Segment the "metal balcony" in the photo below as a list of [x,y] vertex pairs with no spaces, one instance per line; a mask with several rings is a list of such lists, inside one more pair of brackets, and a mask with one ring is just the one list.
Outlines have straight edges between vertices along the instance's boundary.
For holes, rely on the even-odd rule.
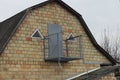
[[[81,36],[76,36],[69,39],[63,40],[61,42],[60,36],[59,38],[59,33],[54,33],[56,34],[52,34],[46,37],[45,37],[43,42],[44,48],[43,47],[44,51],[44,60],[47,62],[56,62],[65,63],[73,60],[77,60],[81,59],[82,55],[82,41]],[[76,40],[74,41],[70,40],[72,39]]]

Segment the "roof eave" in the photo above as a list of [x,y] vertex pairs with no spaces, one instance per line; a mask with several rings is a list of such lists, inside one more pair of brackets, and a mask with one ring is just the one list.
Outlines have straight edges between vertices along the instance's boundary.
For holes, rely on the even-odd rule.
[[[20,22],[19,20],[16,26],[10,34],[10,35],[7,40],[4,44],[0,49],[0,55],[1,55],[8,43],[18,28],[24,19],[27,14],[29,10],[30,9],[27,9],[19,13],[14,16],[13,16],[10,18],[6,20],[4,20],[6,21],[13,18],[13,20],[15,16],[19,16],[17,15],[23,12],[24,12],[24,14],[20,20]],[[3,21],[3,22],[4,22],[4,21]]]
[[91,32],[87,25],[82,17],[83,16],[78,16],[83,27],[87,34],[90,39],[90,40],[97,49],[105,56],[110,60],[108,61],[111,61],[114,66],[117,62],[112,56],[108,53],[100,46],[99,45],[96,41]]

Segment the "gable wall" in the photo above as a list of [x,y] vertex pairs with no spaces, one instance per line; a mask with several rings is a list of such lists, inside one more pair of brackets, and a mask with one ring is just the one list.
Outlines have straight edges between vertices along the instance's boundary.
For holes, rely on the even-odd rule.
[[[25,19],[18,29],[15,34],[10,41],[2,54],[2,55],[0,58],[0,80],[62,80],[89,70],[99,67],[99,64],[84,64],[87,62],[97,62],[110,63],[92,44],[89,39],[77,18],[66,10],[62,8],[62,7],[55,3],[51,3],[43,7],[35,9],[30,11]],[[83,60],[73,61],[72,61],[68,63],[63,63],[60,65],[57,63],[51,62],[44,62],[43,55],[43,40],[36,39],[32,39],[31,36],[33,32],[37,29],[40,29],[41,33],[45,36],[47,36],[47,27],[48,23],[54,24],[58,24],[62,26],[63,34],[63,39],[66,39],[67,35],[72,32],[75,35],[82,35],[83,37],[84,58],[85,60],[83,64]]]

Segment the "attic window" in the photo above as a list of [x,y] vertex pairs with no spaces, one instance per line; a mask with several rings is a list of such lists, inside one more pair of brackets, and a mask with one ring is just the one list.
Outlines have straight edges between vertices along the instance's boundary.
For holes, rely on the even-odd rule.
[[67,38],[67,40],[74,41],[76,41],[76,38],[75,37],[71,32]]
[[39,29],[36,29],[32,35],[30,36],[33,38],[38,38],[43,39],[43,35],[41,33]]

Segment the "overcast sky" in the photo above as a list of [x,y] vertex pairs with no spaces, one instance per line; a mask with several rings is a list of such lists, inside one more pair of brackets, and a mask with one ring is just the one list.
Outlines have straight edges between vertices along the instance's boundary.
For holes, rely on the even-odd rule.
[[[104,31],[104,29],[108,29],[106,30],[109,31],[110,35],[112,32],[112,36],[115,36],[116,32],[120,32],[120,4],[119,0],[62,0],[68,4],[83,16],[83,17],[91,31],[94,36],[98,42],[100,41],[102,34]],[[47,1],[45,0],[11,0],[13,1],[9,0],[0,0],[0,22],[1,22],[8,18],[25,9],[33,5],[40,3],[44,1]]]

